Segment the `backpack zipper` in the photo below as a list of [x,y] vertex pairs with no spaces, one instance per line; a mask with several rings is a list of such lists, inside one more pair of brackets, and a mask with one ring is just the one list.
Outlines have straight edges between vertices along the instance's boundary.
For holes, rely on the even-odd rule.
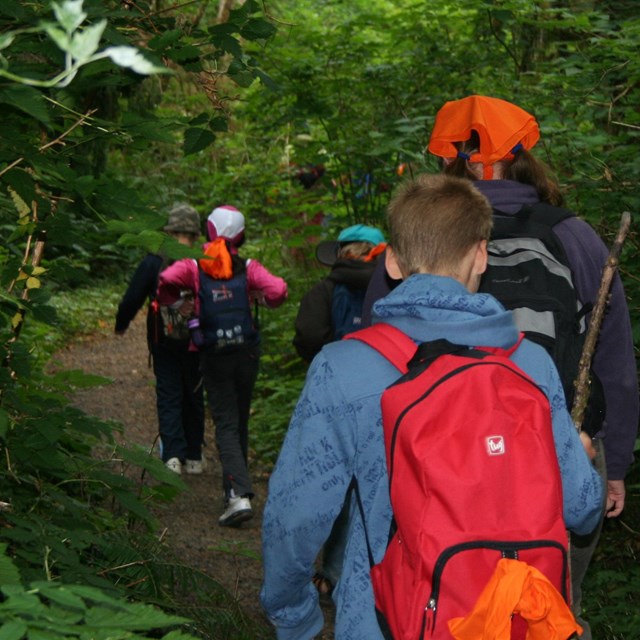
[[561,552],[563,557],[562,584],[561,594],[566,602],[567,553],[565,548],[558,541],[542,539],[538,540],[521,542],[509,541],[476,541],[463,543],[449,547],[442,552],[435,563],[432,580],[432,590],[424,610],[420,636],[421,640],[425,637],[425,633],[429,631],[429,636],[433,636],[435,630],[437,607],[440,590],[442,574],[447,563],[452,557],[461,552],[477,549],[486,549],[498,551],[504,557],[517,559],[519,551],[544,547],[555,548]]

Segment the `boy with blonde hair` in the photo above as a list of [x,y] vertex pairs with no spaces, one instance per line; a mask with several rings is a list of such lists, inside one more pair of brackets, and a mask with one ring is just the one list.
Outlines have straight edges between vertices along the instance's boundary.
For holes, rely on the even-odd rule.
[[[380,403],[381,393],[399,377],[398,370],[379,353],[359,340],[347,340],[326,345],[313,361],[270,483],[263,523],[264,582],[260,598],[281,639],[311,639],[323,629],[323,618],[318,602],[318,594],[311,581],[314,560],[341,509],[348,489],[356,480],[363,510],[351,505],[347,543],[342,574],[333,595],[336,606],[335,637],[367,640],[383,638],[377,621],[369,569],[371,560],[379,564],[385,552],[392,518]],[[493,296],[475,293],[487,261],[487,242],[491,229],[492,207],[469,181],[449,176],[421,176],[404,184],[395,195],[388,209],[390,245],[385,255],[390,275],[404,279],[400,285],[373,306],[373,322],[386,322],[407,334],[417,344],[444,338],[457,345],[511,348],[520,337],[510,314]],[[513,353],[512,360],[533,379],[548,397],[552,412],[553,432],[563,484],[563,514],[567,527],[582,534],[592,530],[598,519],[603,489],[568,415],[559,376],[550,358],[542,348],[524,339]]]

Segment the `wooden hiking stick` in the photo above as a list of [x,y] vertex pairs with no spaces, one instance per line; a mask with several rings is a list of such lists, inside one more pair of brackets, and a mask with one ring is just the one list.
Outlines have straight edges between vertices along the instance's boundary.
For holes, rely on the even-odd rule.
[[619,229],[604,267],[595,305],[592,312],[579,363],[578,374],[574,383],[575,393],[571,415],[577,430],[581,432],[589,395],[590,378],[589,374],[597,340],[601,327],[613,277],[618,266],[620,252],[631,223],[631,216],[629,212],[624,212],[621,217]]

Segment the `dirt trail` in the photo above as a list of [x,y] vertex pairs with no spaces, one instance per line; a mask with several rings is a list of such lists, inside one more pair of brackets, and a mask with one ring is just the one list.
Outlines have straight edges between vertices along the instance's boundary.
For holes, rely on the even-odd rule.
[[[253,463],[251,467],[254,483],[255,497],[252,503],[255,513],[254,518],[237,529],[219,527],[217,521],[222,509],[222,496],[220,486],[220,468],[214,443],[212,422],[207,416],[205,454],[207,466],[202,476],[182,475],[188,488],[172,504],[165,507],[158,513],[162,528],[166,530],[165,538],[185,564],[196,567],[214,578],[235,595],[248,614],[264,621],[258,598],[262,577],[260,529],[267,487],[267,474]],[[53,358],[53,366],[60,369],[78,369],[113,379],[113,384],[76,392],[73,402],[90,415],[120,422],[124,425],[124,432],[116,437],[127,443],[135,443],[151,448],[156,438],[157,430],[153,372],[148,366],[144,314],[140,313],[124,336],[102,335],[72,343]],[[327,640],[334,637],[329,629],[321,638]],[[324,607],[326,617],[331,618],[331,611]]]

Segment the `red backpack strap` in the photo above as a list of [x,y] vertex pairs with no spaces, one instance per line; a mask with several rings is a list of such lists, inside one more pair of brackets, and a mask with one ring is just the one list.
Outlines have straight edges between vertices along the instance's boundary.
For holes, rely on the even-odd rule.
[[354,339],[362,341],[376,350],[388,360],[403,374],[408,371],[407,364],[415,354],[417,347],[416,343],[402,331],[386,323],[379,323],[347,335],[342,339]]
[[498,347],[483,347],[475,347],[480,350],[485,351],[494,355],[498,355],[510,358],[520,345],[525,337],[524,333],[520,331],[517,342],[511,347],[507,349],[503,349]]

